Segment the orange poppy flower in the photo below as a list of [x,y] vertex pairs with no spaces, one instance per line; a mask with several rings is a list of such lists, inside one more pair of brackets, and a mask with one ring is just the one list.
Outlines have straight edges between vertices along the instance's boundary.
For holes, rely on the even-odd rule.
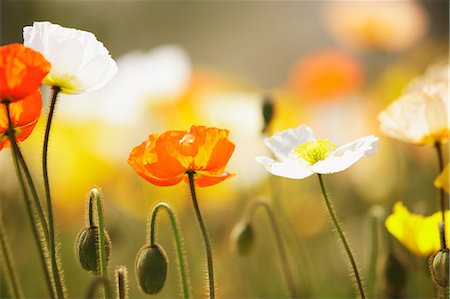
[[195,185],[201,187],[214,185],[234,175],[224,171],[226,165],[234,150],[235,145],[228,139],[229,131],[224,129],[210,128],[203,126],[192,126],[188,131],[179,131],[171,130],[161,134],[155,134],[149,135],[148,139],[133,149],[128,160],[129,165],[142,177],[151,183],[158,186],[169,186],[177,184],[184,179],[188,183],[187,171],[191,170],[195,172],[194,179]]
[[0,101],[6,100],[12,102],[20,100],[35,92],[40,86],[43,79],[50,70],[51,66],[49,62],[38,52],[26,47],[21,44],[12,44],[0,47]]
[[[40,90],[36,88],[35,92],[22,100],[13,102],[9,104],[11,118],[17,142],[21,142],[29,136],[34,128],[40,116],[42,108],[42,103]],[[8,121],[5,104],[0,104],[0,150],[11,145],[7,135]]]
[[356,59],[349,55],[337,50],[322,50],[302,58],[293,68],[290,79],[290,83],[293,89],[307,100],[337,100],[343,97],[350,95],[358,90],[362,86],[363,80],[363,74],[362,67]]

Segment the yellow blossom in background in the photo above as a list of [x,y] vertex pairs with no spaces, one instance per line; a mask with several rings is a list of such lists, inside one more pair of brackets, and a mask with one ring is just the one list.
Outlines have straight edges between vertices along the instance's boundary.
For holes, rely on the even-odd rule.
[[[421,256],[428,256],[436,252],[440,249],[440,238],[438,225],[442,218],[441,212],[437,212],[432,215],[427,217],[422,215],[410,213],[403,203],[397,202],[394,206],[392,214],[388,216],[385,222],[385,225],[388,231],[396,238],[409,250],[415,254]],[[450,223],[449,219],[450,215],[450,211],[446,211],[445,215],[446,219],[445,227],[450,227]],[[446,229],[446,239],[450,240],[450,230]]]
[[448,193],[449,193],[449,165],[448,163],[444,169],[435,180],[434,182],[434,186],[439,189],[442,188]]

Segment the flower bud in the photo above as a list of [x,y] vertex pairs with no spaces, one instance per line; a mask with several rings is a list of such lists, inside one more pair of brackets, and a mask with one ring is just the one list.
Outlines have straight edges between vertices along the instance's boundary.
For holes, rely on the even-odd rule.
[[268,129],[272,121],[274,114],[274,105],[273,100],[271,95],[266,95],[264,98],[262,109],[263,118],[264,122],[263,133],[265,133]]
[[444,288],[449,287],[449,270],[450,272],[449,263],[449,249],[442,249],[435,254],[430,257],[430,263],[429,261],[430,270],[432,277],[433,281],[438,285]]
[[[76,239],[75,246],[75,254],[78,261],[82,267],[84,269],[98,274],[100,271],[99,267],[100,263],[98,245],[99,235],[99,231],[97,226],[92,226],[82,230],[78,235]],[[105,246],[106,262],[108,262],[110,254],[111,246],[111,241],[107,231],[104,231],[105,237]]]
[[136,274],[138,283],[140,288],[144,293],[149,294],[156,294],[160,292],[164,286],[166,279],[167,270],[168,266],[168,261],[167,256],[163,248],[156,244],[151,245],[145,245],[139,252],[137,256],[136,263]]
[[231,234],[231,238],[235,245],[237,250],[238,254],[243,255],[247,255],[250,250],[252,246],[254,239],[254,232],[252,226],[247,222],[239,222],[233,229]]

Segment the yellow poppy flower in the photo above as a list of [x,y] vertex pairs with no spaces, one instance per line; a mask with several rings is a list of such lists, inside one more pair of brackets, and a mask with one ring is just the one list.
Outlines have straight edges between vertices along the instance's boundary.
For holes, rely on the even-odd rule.
[[[442,218],[441,212],[437,212],[428,217],[421,215],[410,213],[403,203],[397,202],[394,206],[392,215],[388,216],[385,222],[385,225],[388,231],[404,245],[407,249],[416,254],[422,256],[428,256],[436,252],[440,249],[440,239],[438,225]],[[445,211],[446,222],[445,227],[450,228],[450,223],[449,219],[450,215],[450,211]],[[450,241],[450,230],[446,229],[446,239]]]

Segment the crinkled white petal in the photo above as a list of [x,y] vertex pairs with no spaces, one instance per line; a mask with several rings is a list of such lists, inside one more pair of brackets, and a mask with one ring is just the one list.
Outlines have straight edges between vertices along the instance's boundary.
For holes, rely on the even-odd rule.
[[300,127],[285,130],[277,133],[272,136],[272,137],[264,139],[264,142],[279,160],[287,162],[292,160],[292,152],[299,144],[316,139],[314,133],[312,129],[305,125],[298,126]]
[[378,148],[378,137],[372,135],[370,136],[363,137],[351,142],[344,145],[336,149],[330,156],[323,160],[318,162],[311,166],[311,170],[317,173],[326,174],[339,172],[345,170],[362,158],[368,156],[375,154]]
[[309,167],[302,163],[298,163],[294,160],[283,162],[279,162],[270,158],[262,156],[257,156],[256,161],[263,164],[267,171],[274,175],[287,178],[296,179],[302,179],[307,177],[313,174],[313,171]]
[[47,76],[47,82],[65,82],[69,87],[62,89],[62,92],[73,93],[81,93],[87,91],[96,90],[105,86],[117,72],[117,66],[102,43],[98,41],[92,33],[71,28],[67,28],[48,22],[34,22],[32,26],[27,26],[23,28],[24,45],[34,49],[42,53],[47,60],[52,64],[51,70]]

